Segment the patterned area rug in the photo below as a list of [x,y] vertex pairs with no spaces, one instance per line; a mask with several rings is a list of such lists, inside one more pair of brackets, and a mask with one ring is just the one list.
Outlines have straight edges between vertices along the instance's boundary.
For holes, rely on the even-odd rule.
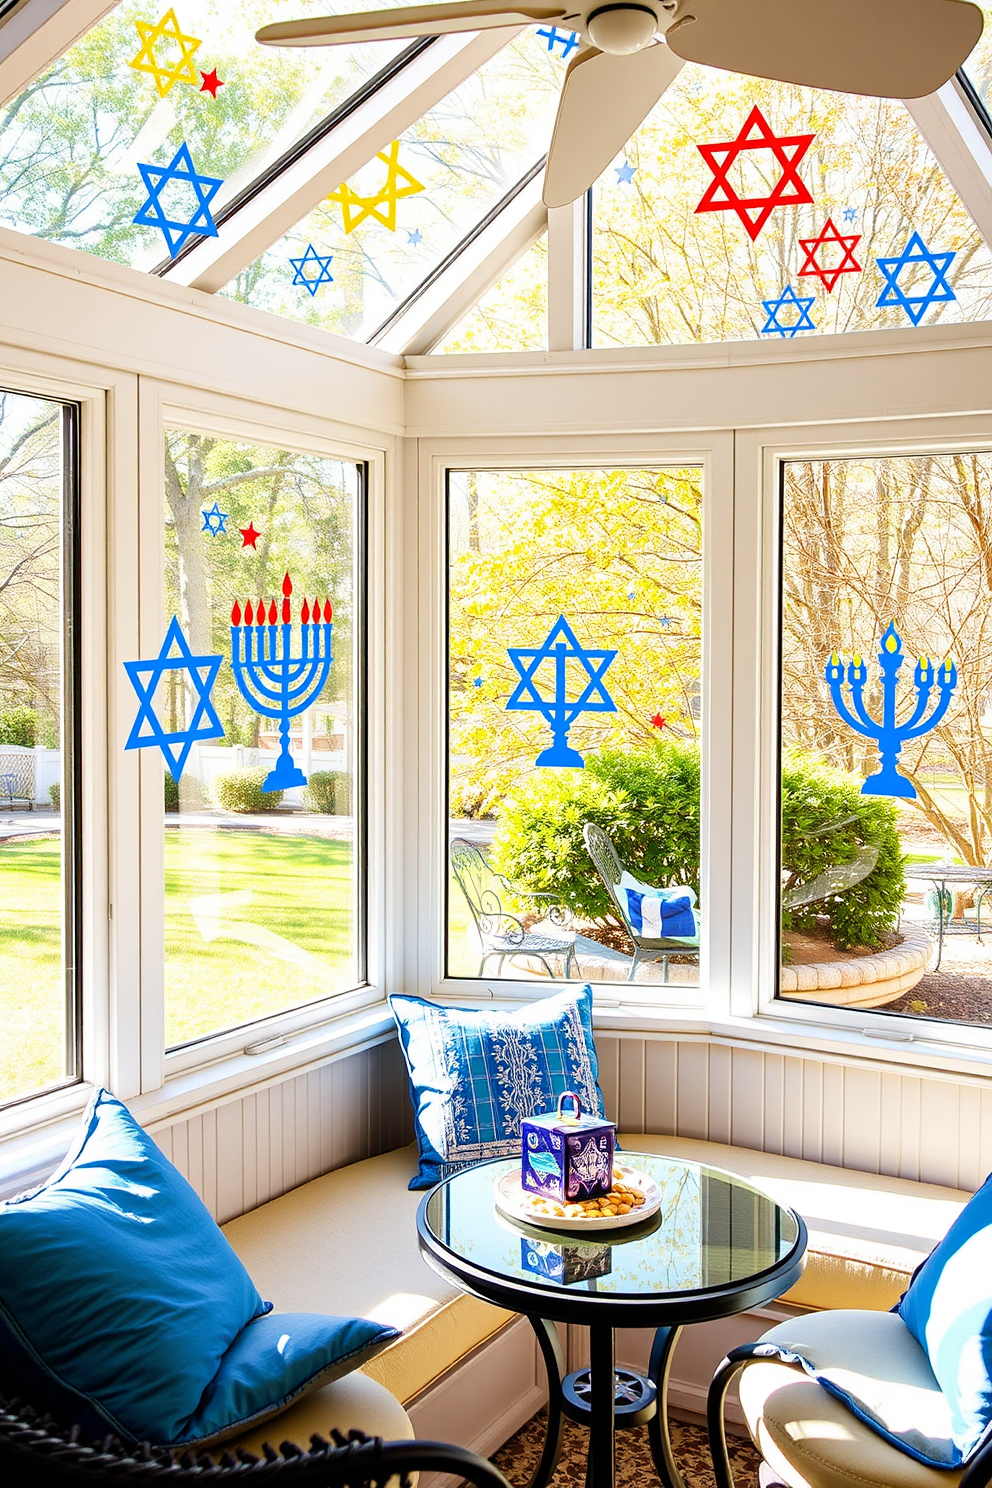
[[[651,1457],[646,1427],[634,1427],[617,1432],[617,1488],[651,1488],[659,1482]],[[526,1483],[538,1459],[544,1438],[545,1412],[541,1411],[528,1422],[492,1459],[514,1485]],[[672,1433],[675,1456],[688,1488],[715,1488],[706,1433],[701,1427],[672,1422]],[[585,1478],[587,1433],[582,1426],[566,1420],[562,1457],[548,1488],[583,1488]],[[757,1488],[759,1459],[750,1441],[735,1436],[731,1441],[731,1454],[736,1488]]]

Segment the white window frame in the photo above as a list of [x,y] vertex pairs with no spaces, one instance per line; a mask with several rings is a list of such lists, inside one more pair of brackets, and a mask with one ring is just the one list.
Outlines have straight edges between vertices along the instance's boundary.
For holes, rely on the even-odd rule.
[[[698,466],[703,480],[703,570],[701,876],[701,902],[707,907],[701,945],[699,987],[649,988],[639,984],[594,983],[595,1006],[645,1014],[661,1007],[691,1019],[705,1016],[709,987],[729,980],[731,731],[719,714],[717,700],[731,694],[730,632],[733,621],[733,509],[725,504],[733,488],[733,436],[725,430],[702,434],[493,439],[425,440],[419,442],[420,533],[422,603],[420,637],[422,693],[420,772],[415,796],[419,806],[415,879],[418,886],[418,993],[470,1003],[533,1000],[571,984],[558,979],[462,978],[445,976],[445,887],[447,880],[447,556],[446,485],[449,470],[629,469]],[[581,973],[571,985],[583,984]]]
[[[335,434],[324,421],[301,413],[289,414],[249,400],[197,392],[141,378],[140,556],[142,654],[155,654],[166,624],[163,549],[164,436],[166,428],[180,428],[253,444],[299,451],[367,466],[367,631],[366,638],[367,784],[383,781],[383,675],[385,648],[384,582],[384,450]],[[164,831],[161,760],[154,751],[141,751],[140,843],[143,892],[141,931],[141,1091],[153,1093],[185,1073],[241,1057],[249,1070],[260,1058],[245,1051],[261,1043],[271,1051],[289,1044],[301,1053],[340,1018],[382,1002],[384,995],[384,896],[385,824],[381,789],[367,788],[367,849],[366,978],[358,986],[209,1035],[185,1046],[166,1051],[164,999]]]
[[732,975],[724,1015],[711,1003],[718,1027],[728,1032],[750,1031],[792,1046],[812,1040],[849,1054],[856,1048],[935,1069],[971,1068],[992,1058],[992,1028],[869,1010],[859,1010],[777,997],[778,977],[779,693],[779,642],[781,619],[780,533],[781,470],[784,463],[796,460],[878,458],[992,449],[992,415],[949,415],[738,432],[735,483],[736,551],[734,741],[734,870]]

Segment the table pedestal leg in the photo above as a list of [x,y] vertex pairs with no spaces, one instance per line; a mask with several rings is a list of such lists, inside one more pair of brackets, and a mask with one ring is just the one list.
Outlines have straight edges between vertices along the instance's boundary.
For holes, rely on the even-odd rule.
[[554,1472],[560,1457],[563,1432],[562,1398],[561,1383],[565,1364],[555,1323],[530,1315],[529,1320],[542,1350],[548,1382],[548,1416],[546,1434],[540,1458],[526,1488],[545,1488]]
[[678,1327],[660,1327],[656,1330],[649,1366],[649,1377],[656,1387],[656,1411],[648,1422],[649,1441],[656,1470],[664,1488],[684,1488],[684,1482],[673,1455],[669,1430],[667,1393],[673,1352],[682,1330]]
[[615,1477],[615,1357],[613,1327],[593,1323],[589,1329],[590,1347],[590,1400],[589,1421],[590,1437],[586,1479],[587,1488],[613,1488]]

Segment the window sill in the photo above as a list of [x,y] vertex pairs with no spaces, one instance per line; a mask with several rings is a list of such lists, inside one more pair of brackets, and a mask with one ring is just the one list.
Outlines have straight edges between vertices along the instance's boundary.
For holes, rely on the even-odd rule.
[[[242,1047],[236,1054],[167,1077],[161,1089],[123,1098],[144,1127],[151,1132],[328,1062],[383,1042],[393,1035],[395,1025],[387,1004],[381,998],[369,1006],[347,1011],[328,1021],[287,1035],[278,1047],[248,1056]],[[66,1152],[94,1086],[83,1082],[0,1112],[0,1198],[11,1196],[47,1176]]]

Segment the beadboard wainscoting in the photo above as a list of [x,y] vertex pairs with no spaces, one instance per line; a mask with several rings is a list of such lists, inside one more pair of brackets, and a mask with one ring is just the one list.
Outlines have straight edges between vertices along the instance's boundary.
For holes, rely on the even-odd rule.
[[992,1169],[992,1080],[930,1076],[832,1059],[772,1053],[700,1038],[613,1037],[597,1032],[601,1083],[608,1112],[622,1130],[693,1137],[875,1173],[975,1190]]
[[218,1223],[222,1224],[326,1172],[409,1143],[414,1136],[405,1067],[397,1040],[392,1036],[378,1044],[328,1061],[318,1068],[272,1084],[178,1122],[150,1127],[157,1143],[197,1191]]

